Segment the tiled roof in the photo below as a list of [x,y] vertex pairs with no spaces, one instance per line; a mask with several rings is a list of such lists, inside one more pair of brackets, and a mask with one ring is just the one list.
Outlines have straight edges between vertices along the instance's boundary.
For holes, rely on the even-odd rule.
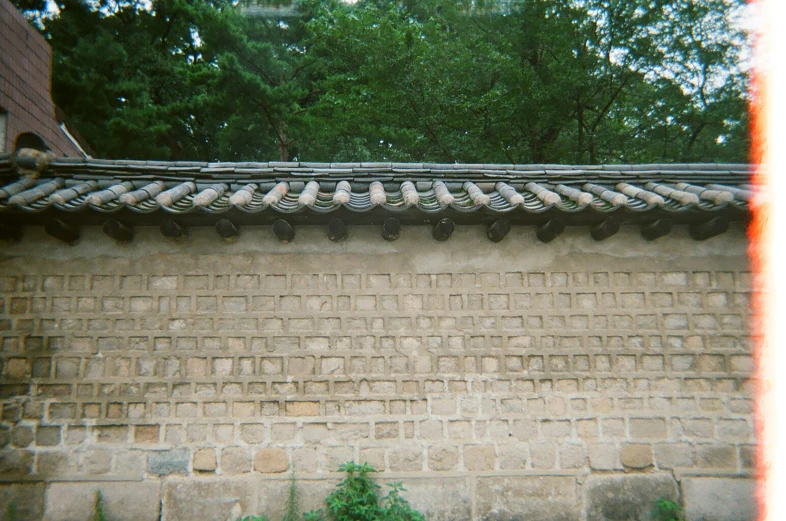
[[0,214],[35,213],[50,209],[63,214],[112,213],[124,210],[140,214],[223,214],[227,213],[328,214],[343,208],[360,214],[378,208],[391,213],[415,210],[425,215],[448,211],[456,213],[540,214],[550,210],[562,214],[642,214],[655,211],[675,216],[720,213],[744,216],[754,193],[749,183],[749,165],[740,164],[675,164],[580,166],[550,165],[366,163],[299,163],[295,162],[231,163],[175,162],[57,158],[35,179],[18,174],[9,156],[0,157]]

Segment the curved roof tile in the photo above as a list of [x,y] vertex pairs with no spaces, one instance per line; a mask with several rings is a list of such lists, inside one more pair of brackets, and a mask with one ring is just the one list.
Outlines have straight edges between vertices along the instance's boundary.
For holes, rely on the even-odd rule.
[[245,213],[326,214],[345,209],[353,213],[373,212],[420,212],[426,220],[430,214],[449,211],[467,214],[540,214],[546,212],[589,215],[660,211],[677,216],[691,212],[736,212],[744,216],[754,195],[749,184],[749,164],[547,165],[436,164],[377,163],[214,163],[56,158],[38,178],[20,177],[8,155],[0,156],[0,218],[5,214],[31,214],[45,211],[114,213],[124,210],[148,215]]

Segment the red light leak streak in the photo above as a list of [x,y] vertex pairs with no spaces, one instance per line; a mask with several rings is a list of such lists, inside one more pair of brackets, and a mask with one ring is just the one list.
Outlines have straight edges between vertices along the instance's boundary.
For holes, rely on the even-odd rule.
[[751,202],[752,220],[748,230],[750,261],[754,276],[752,301],[753,319],[751,326],[756,364],[755,375],[757,386],[755,414],[756,440],[756,466],[758,517],[759,521],[782,521],[786,512],[784,453],[786,449],[785,412],[783,391],[786,381],[781,377],[786,368],[786,329],[781,323],[786,320],[786,307],[783,302],[786,285],[786,256],[782,236],[778,242],[777,229],[786,229],[783,206],[776,208],[773,195],[781,193],[786,187],[786,172],[782,172],[786,164],[783,115],[786,92],[782,66],[777,60],[782,53],[784,42],[783,29],[777,26],[786,12],[784,0],[751,0],[757,16],[757,26],[752,83],[752,101],[750,107],[752,147],[750,161],[754,166],[751,181],[760,195]]
[[[755,374],[758,385],[755,398],[755,427],[756,451],[755,474],[759,481],[757,488],[758,520],[766,521],[766,492],[762,478],[766,477],[764,442],[765,437],[764,426],[764,382],[766,382],[766,372],[762,363],[766,334],[764,325],[767,302],[765,297],[766,277],[765,269],[767,264],[765,247],[767,238],[768,208],[764,205],[753,207],[753,216],[747,232],[749,241],[748,251],[753,277],[753,289],[751,305],[753,313],[753,321],[750,325],[754,344]],[[764,105],[762,98],[766,88],[760,74],[754,73],[753,82],[755,91],[753,100],[750,106],[752,139],[751,164],[762,165],[765,138],[766,118],[763,111]],[[751,176],[751,183],[755,186],[765,186],[766,182],[765,175],[761,166],[754,166]]]

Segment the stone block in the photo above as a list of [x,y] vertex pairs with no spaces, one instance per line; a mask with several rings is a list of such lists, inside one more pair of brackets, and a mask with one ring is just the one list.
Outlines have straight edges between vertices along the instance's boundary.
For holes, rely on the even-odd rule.
[[163,510],[162,521],[179,521],[212,520],[220,521],[233,520],[245,515],[257,514],[257,495],[259,488],[257,481],[236,477],[230,479],[180,480],[169,480],[164,484],[163,499]]
[[172,449],[174,450],[151,452],[148,457],[148,472],[152,474],[161,475],[176,474],[174,473],[185,474],[188,472],[188,468],[190,456],[188,449]]
[[254,457],[254,469],[259,472],[266,473],[281,473],[287,471],[289,464],[287,453],[284,449],[270,447],[257,451]]
[[217,466],[215,450],[211,448],[205,448],[197,451],[194,456],[193,461],[193,468],[195,471],[206,472],[211,472],[215,471]]
[[524,469],[527,467],[528,457],[528,450],[526,444],[522,443],[499,444],[499,462],[501,470],[513,470]]
[[384,459],[385,450],[381,448],[368,448],[359,450],[359,457],[357,461],[360,463],[366,463],[370,465],[374,468],[382,472],[386,467]]
[[32,483],[30,484],[4,484],[0,485],[0,505],[2,505],[2,511],[0,511],[0,516],[6,516],[6,510],[12,503],[16,506],[17,521],[36,521],[42,519],[44,508],[44,501],[45,485],[42,483]]
[[530,451],[532,467],[538,469],[550,469],[554,467],[556,456],[554,445],[549,442],[535,442],[530,444]]
[[624,467],[632,469],[644,469],[653,466],[653,457],[651,445],[639,444],[628,444],[623,447],[620,454],[620,460]]
[[729,445],[696,445],[697,462],[697,466],[704,468],[735,469],[737,465],[737,454],[736,447]]
[[654,450],[655,458],[659,469],[689,468],[694,466],[694,456],[692,447],[688,444],[670,443],[655,445]]
[[[290,484],[288,479],[264,479],[256,483],[259,493],[258,510],[253,512],[255,514],[260,513],[273,521],[282,519],[285,513]],[[317,480],[297,479],[298,511],[303,512],[325,508],[324,499],[334,490],[339,480],[333,480],[321,479]]]
[[709,478],[684,478],[681,483],[683,499],[687,519],[699,521],[753,521],[757,519],[757,507],[755,497],[755,481],[751,479]]
[[100,491],[103,497],[105,510],[108,518],[114,521],[155,521],[159,519],[161,487],[160,481],[149,480],[142,482],[57,483],[49,484],[46,494],[44,521],[82,521],[93,518],[92,514],[96,492]]
[[297,401],[299,402],[286,402],[286,416],[319,416],[319,402]]
[[10,436],[11,442],[15,447],[26,447],[32,443],[33,439],[33,431],[31,427],[24,425],[17,425],[12,428]]
[[559,456],[560,467],[564,469],[573,469],[585,467],[588,459],[584,448],[581,444],[572,443],[574,444],[567,444],[559,448],[558,454]]
[[80,468],[81,472],[88,474],[106,474],[111,470],[112,456],[113,451],[109,450],[95,449],[90,449],[81,454],[81,463]]
[[597,443],[589,446],[589,455],[590,465],[593,470],[608,470],[620,468],[618,457],[618,450],[615,444],[611,443]]
[[428,448],[429,458],[429,469],[436,471],[440,471],[455,470],[457,466],[459,457],[458,450],[456,447],[450,446],[433,446]]
[[573,521],[580,518],[581,508],[576,483],[574,477],[552,476],[511,476],[509,477],[481,477],[477,479],[476,501],[477,505],[477,517],[486,521]]
[[246,473],[251,471],[251,449],[244,447],[227,447],[222,450],[220,459],[221,463],[221,471],[225,474],[237,474]]
[[159,425],[138,425],[134,427],[134,443],[158,443],[160,427]]
[[10,379],[22,379],[29,376],[31,370],[29,361],[22,358],[13,358],[6,361],[5,376]]
[[464,448],[464,466],[467,471],[485,471],[494,470],[496,457],[494,446],[488,445],[489,446],[467,445]]
[[41,446],[54,446],[60,443],[61,437],[60,427],[54,426],[39,426],[36,432],[36,445]]
[[[409,478],[402,481],[407,490],[402,493],[403,497],[410,502],[411,506],[423,514],[430,521],[470,521],[471,517],[471,489],[467,479],[461,478]],[[388,487],[382,487],[381,496],[387,493]]]
[[32,470],[33,462],[33,453],[29,451],[14,449],[9,447],[0,450],[0,475],[9,475],[13,476],[29,474]]
[[398,446],[389,450],[389,465],[391,471],[421,471],[423,464],[423,451],[420,447],[406,446]]
[[77,461],[77,455],[70,452],[43,451],[38,453],[37,462],[37,472],[41,479],[50,479],[56,476],[67,476],[72,473]]
[[146,455],[145,451],[133,450],[127,451],[119,451],[115,453],[115,473],[123,475],[137,475],[141,477],[144,474],[146,466]]
[[647,518],[655,503],[658,499],[663,498],[678,500],[678,491],[677,484],[671,475],[663,474],[652,474],[650,475],[600,476],[590,476],[583,486],[583,491],[587,521],[638,521]]

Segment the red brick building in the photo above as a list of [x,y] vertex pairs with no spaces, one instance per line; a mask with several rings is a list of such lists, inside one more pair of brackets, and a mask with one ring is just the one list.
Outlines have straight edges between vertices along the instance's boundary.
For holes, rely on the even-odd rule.
[[13,151],[18,137],[27,134],[35,134],[58,156],[85,156],[76,140],[67,130],[62,117],[58,117],[56,108],[51,98],[51,49],[46,41],[26,20],[9,0],[0,0],[0,153]]

